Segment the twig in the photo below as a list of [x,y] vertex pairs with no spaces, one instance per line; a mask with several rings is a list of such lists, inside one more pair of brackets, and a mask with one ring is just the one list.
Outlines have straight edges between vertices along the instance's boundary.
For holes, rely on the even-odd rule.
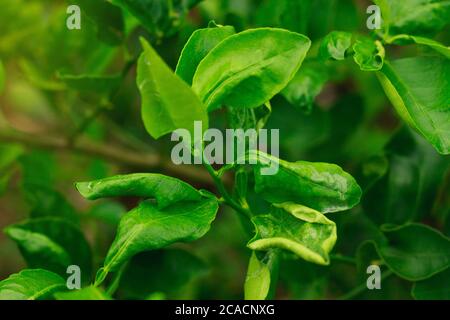
[[330,257],[333,260],[349,264],[354,265],[356,264],[356,259],[352,257],[345,256],[340,254],[331,254]]
[[205,168],[213,179],[218,189],[218,190],[223,198],[224,202],[236,211],[242,214],[248,218],[252,218],[252,214],[248,208],[244,208],[231,197],[226,189],[226,188],[219,174],[211,165],[205,158],[203,162]]
[[99,144],[83,138],[79,138],[71,144],[65,138],[39,135],[34,135],[17,132],[10,130],[0,129],[0,142],[16,143],[31,147],[35,147],[64,152],[77,152],[89,156],[101,158],[109,162],[115,163],[124,166],[147,171],[160,171],[169,172],[176,176],[183,177],[197,183],[205,185],[212,185],[212,181],[208,174],[203,170],[192,166],[182,165],[176,165],[171,162],[170,158],[165,158],[155,154],[145,153],[141,153],[119,146],[107,144]]

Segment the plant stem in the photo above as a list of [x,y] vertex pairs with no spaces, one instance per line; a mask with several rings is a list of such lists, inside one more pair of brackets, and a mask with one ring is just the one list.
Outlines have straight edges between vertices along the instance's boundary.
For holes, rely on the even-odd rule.
[[[367,285],[368,284],[364,283],[355,288],[349,292],[338,298],[338,300],[347,300],[352,299],[358,296],[367,290]],[[394,273],[390,270],[387,270],[381,274],[381,281],[382,281],[391,276]]]
[[225,203],[239,213],[243,214],[245,216],[250,219],[252,216],[252,214],[248,208],[244,208],[237,202],[232,198],[226,189],[225,185],[223,183],[219,174],[211,165],[206,159],[203,159],[203,164],[206,169],[210,175],[213,179],[216,186],[217,186],[218,190],[223,198]]
[[110,162],[129,167],[146,171],[151,170],[169,172],[175,175],[184,177],[196,182],[208,185],[212,184],[208,175],[204,170],[189,166],[173,164],[170,159],[161,157],[156,154],[139,152],[122,147],[109,144],[99,144],[83,138],[78,139],[71,145],[65,137],[58,137],[28,134],[11,130],[6,130],[0,129],[0,142],[15,143],[30,147],[42,148],[51,150],[77,152],[89,156],[98,157]]
[[354,265],[356,264],[356,259],[352,257],[345,256],[340,254],[333,254],[329,257],[333,260]]

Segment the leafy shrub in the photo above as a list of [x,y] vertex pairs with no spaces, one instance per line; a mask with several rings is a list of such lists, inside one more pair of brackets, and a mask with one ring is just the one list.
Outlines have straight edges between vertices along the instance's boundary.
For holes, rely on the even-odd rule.
[[[148,0],[74,1],[82,10],[81,30],[66,30],[66,1],[1,0],[0,79],[2,114],[0,118],[0,188],[6,239],[0,243],[1,274],[19,269],[22,262],[2,263],[17,255],[9,240],[15,241],[28,267],[0,282],[0,299],[103,299],[230,298],[262,299],[275,298],[385,298],[448,299],[450,255],[449,191],[450,105],[450,49],[440,42],[448,40],[448,1],[375,1],[384,15],[382,29],[369,32],[365,27],[367,1],[294,0],[186,1]],[[180,128],[194,134],[196,120],[207,128],[279,128],[282,160],[258,150],[245,155],[256,162],[250,166],[234,162],[218,168],[201,155],[200,166],[173,165],[168,155],[173,144],[166,135]],[[81,267],[82,290],[67,290],[67,267],[72,264]],[[367,290],[367,266],[381,266],[382,290]],[[270,177],[262,172],[275,161],[280,169]],[[193,142],[194,155],[202,154],[202,147]],[[94,202],[90,205],[74,192],[74,181],[79,195]]]

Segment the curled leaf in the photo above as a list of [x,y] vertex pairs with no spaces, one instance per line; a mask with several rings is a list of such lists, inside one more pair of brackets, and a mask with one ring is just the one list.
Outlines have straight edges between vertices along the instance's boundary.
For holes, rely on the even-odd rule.
[[[259,152],[258,155],[259,164],[254,168],[255,178],[255,191],[268,201],[274,203],[291,202],[300,203],[323,213],[335,212],[350,209],[359,203],[362,192],[361,189],[353,177],[338,166],[333,164],[323,163],[317,163],[302,161],[291,163]],[[265,175],[263,170],[267,167],[270,162],[279,164],[279,168],[277,173],[273,175]]]
[[321,59],[325,60],[329,59],[340,60],[344,60],[346,52],[350,47],[352,42],[352,34],[347,32],[337,31],[333,31],[326,36],[323,40],[320,47],[319,51],[319,55]]
[[370,39],[366,38],[362,38],[357,40],[353,46],[354,54],[354,58],[355,62],[359,65],[362,71],[378,71],[383,67],[385,55],[385,50],[382,44],[378,40],[374,41]]
[[257,232],[254,238],[249,242],[248,247],[253,250],[266,250],[275,248],[279,248],[290,251],[305,260],[316,264],[325,265],[329,265],[329,253],[333,248],[337,238],[335,223],[316,210],[294,203],[283,203],[281,204],[275,204],[270,214],[255,216],[252,220],[255,225]]

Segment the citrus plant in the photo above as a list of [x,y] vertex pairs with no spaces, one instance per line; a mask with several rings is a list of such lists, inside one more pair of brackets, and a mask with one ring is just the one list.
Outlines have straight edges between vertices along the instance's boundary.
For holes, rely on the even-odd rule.
[[[96,299],[234,298],[257,299],[293,298],[386,298],[447,299],[450,257],[448,192],[450,133],[450,49],[440,41],[449,40],[447,27],[450,8],[447,1],[375,1],[383,17],[380,29],[366,30],[366,1],[279,0],[255,1],[175,1],[153,0],[71,1],[81,7],[81,30],[66,30],[65,1],[0,1],[2,34],[0,38],[0,87],[3,91],[0,127],[0,189],[4,194],[0,206],[29,213],[24,221],[5,225],[5,236],[16,243],[27,267],[0,282],[0,299]],[[168,135],[180,129],[197,138],[195,123],[202,123],[201,135],[209,129],[280,129],[280,157],[260,148],[248,150],[242,158],[219,166],[206,157],[207,142],[195,138],[185,146],[194,165],[175,165],[170,156],[173,144]],[[381,290],[368,290],[369,265],[381,268]],[[80,285],[70,289],[74,275],[68,271],[69,266],[79,267]],[[50,17],[40,29],[34,26],[50,7]],[[43,40],[38,50],[25,41],[33,37]],[[9,247],[0,251],[0,261],[7,261]],[[278,165],[275,174],[264,174],[274,164]]]

